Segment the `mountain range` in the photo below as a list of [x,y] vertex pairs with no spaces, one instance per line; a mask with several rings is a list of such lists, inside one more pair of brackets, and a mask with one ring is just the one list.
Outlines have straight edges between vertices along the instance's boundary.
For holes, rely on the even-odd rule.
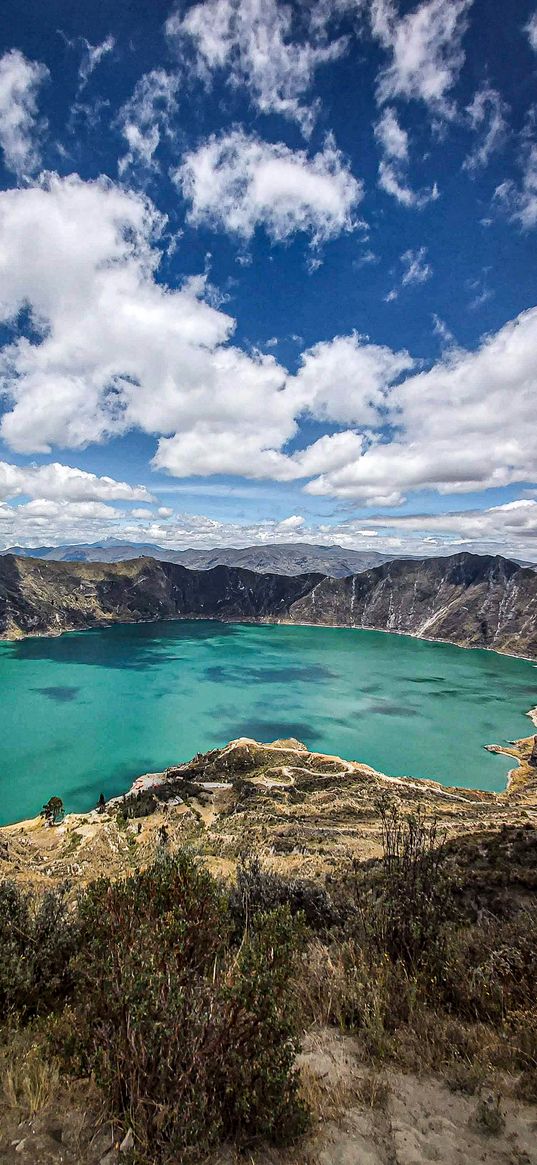
[[344,577],[390,560],[393,556],[374,551],[350,551],[336,545],[313,545],[306,543],[277,543],[238,548],[229,547],[203,548],[188,548],[184,550],[173,550],[146,543],[135,543],[109,539],[91,544],[72,544],[31,548],[16,546],[0,551],[0,555],[13,554],[20,557],[30,557],[48,561],[79,561],[118,562],[139,557],[151,557],[161,561],[175,562],[190,568],[205,570],[222,565],[240,567],[262,573],[277,573],[287,575],[317,572],[336,577]]
[[298,575],[261,573],[223,565],[203,570],[192,570],[182,565],[146,557],[117,563],[48,561],[5,554],[0,560],[0,635],[4,638],[107,626],[113,623],[186,619],[294,623],[379,629],[537,658],[537,576],[533,571],[499,556],[480,556],[463,552],[454,556],[387,562],[348,577],[334,578],[315,572]]

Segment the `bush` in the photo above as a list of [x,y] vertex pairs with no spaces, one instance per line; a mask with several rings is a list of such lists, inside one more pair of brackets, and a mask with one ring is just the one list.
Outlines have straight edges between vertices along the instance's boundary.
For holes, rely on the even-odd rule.
[[4,1019],[10,1015],[17,1015],[24,1020],[36,1015],[47,1014],[62,1007],[72,988],[70,959],[77,946],[77,928],[68,906],[64,889],[50,891],[38,900],[11,882],[0,883],[0,1011]]
[[534,1006],[535,966],[537,962],[537,912],[523,910],[511,920],[487,919],[474,927],[451,929],[448,937],[445,962],[439,980],[444,1004],[463,1018],[502,1022],[511,1012]]
[[269,912],[283,905],[288,905],[291,915],[301,914],[309,927],[316,931],[327,931],[339,921],[339,913],[326,891],[320,886],[305,879],[286,879],[275,873],[263,868],[258,858],[241,861],[237,868],[236,881],[229,894],[230,911],[237,934],[241,936],[258,914]]
[[380,958],[387,956],[392,962],[401,961],[408,972],[415,973],[426,963],[433,974],[442,965],[444,957],[446,924],[456,911],[452,879],[448,876],[444,840],[439,835],[436,822],[428,824],[422,810],[404,817],[394,803],[384,799],[378,805],[382,825],[383,855],[380,881],[375,895],[371,894],[359,910],[361,942]]
[[209,874],[199,869],[192,859],[183,854],[162,858],[149,869],[122,882],[98,881],[79,901],[81,945],[74,967],[76,980],[70,1061],[95,1075],[116,1117],[133,1127],[139,1160],[199,1161],[201,1152],[230,1137],[244,1145],[263,1137],[285,1141],[301,1132],[305,1119],[292,1066],[298,1045],[290,985],[299,943],[299,928],[287,909],[259,915],[237,953],[230,944],[231,926],[225,894]]

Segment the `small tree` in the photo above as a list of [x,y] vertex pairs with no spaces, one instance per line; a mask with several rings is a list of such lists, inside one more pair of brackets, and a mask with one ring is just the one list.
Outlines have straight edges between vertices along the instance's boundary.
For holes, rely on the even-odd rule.
[[97,806],[99,813],[105,812],[106,806],[106,800],[102,791],[99,796],[98,802],[98,806]]
[[51,826],[58,824],[64,818],[64,807],[62,799],[57,796],[52,796],[49,800],[43,807],[41,811],[41,816],[43,816],[47,824]]

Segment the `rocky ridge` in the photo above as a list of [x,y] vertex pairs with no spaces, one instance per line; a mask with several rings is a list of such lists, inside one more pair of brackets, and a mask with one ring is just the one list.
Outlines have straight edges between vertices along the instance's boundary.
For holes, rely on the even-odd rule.
[[181,619],[207,619],[340,626],[384,630],[537,658],[537,577],[534,571],[502,558],[464,553],[455,556],[389,562],[346,578],[330,578],[318,573],[294,575],[259,573],[225,565],[199,571],[148,557],[116,563],[76,562],[50,562],[7,555],[0,557],[0,637],[8,638],[106,626],[113,623]]
[[75,561],[118,562],[138,557],[152,557],[158,560],[178,563],[192,569],[207,570],[220,565],[239,567],[261,573],[275,573],[289,575],[317,572],[335,577],[344,577],[390,560],[393,556],[376,551],[354,551],[335,545],[315,545],[300,542],[267,544],[244,547],[222,547],[204,548],[192,547],[182,550],[175,550],[152,544],[129,542],[108,539],[94,544],[74,544],[28,548],[16,546],[0,552],[0,555],[10,553],[20,557],[30,557],[50,561]]
[[482,556],[462,552],[458,555],[413,561],[396,560],[346,579],[323,579],[292,604],[290,614],[294,622],[379,629],[414,635],[422,638],[442,640],[465,646],[483,647],[531,658],[537,658],[537,579],[534,572],[499,556]]

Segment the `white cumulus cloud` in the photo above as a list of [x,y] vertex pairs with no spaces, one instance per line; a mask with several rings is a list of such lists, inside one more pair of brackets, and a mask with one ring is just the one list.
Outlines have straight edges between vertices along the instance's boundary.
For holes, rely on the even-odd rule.
[[436,200],[439,196],[438,188],[436,183],[429,189],[417,191],[410,187],[407,180],[407,170],[409,159],[409,140],[407,131],[400,126],[396,111],[393,107],[386,107],[374,127],[374,133],[384,155],[379,163],[378,180],[379,186],[404,206],[422,209],[428,202]]
[[395,505],[413,490],[430,489],[444,494],[468,492],[532,481],[537,477],[537,453],[534,440],[534,403],[537,386],[537,309],[531,309],[486,339],[475,352],[452,350],[428,370],[409,377],[391,389],[385,416],[397,429],[393,441],[372,443],[358,460],[344,468],[318,478],[306,486],[307,492],[353,498],[376,504],[388,496]]
[[400,126],[396,111],[393,107],[386,107],[374,128],[375,135],[379,142],[386,156],[399,162],[407,162],[409,154],[409,140],[407,131]]
[[152,501],[152,496],[146,487],[130,485],[107,476],[100,476],[55,462],[39,466],[17,466],[0,460],[0,499],[16,498],[23,495],[33,498],[68,501],[109,501],[113,500],[134,501]]
[[506,118],[508,107],[497,90],[488,85],[480,88],[475,94],[471,102],[467,107],[466,112],[470,128],[479,135],[477,143],[474,148],[465,159],[464,168],[472,173],[487,165],[490,158],[502,145],[507,131],[507,123]]
[[531,48],[537,53],[537,10],[532,15],[525,28]]
[[[457,494],[537,480],[534,413],[537,384],[537,307],[487,337],[474,352],[449,345],[436,364],[420,370],[411,356],[357,335],[336,336],[308,347],[293,375],[270,353],[246,352],[232,343],[235,320],[208,300],[205,276],[191,277],[174,290],[156,280],[163,220],[149,200],[109,181],[87,182],[50,176],[41,185],[0,192],[0,320],[10,325],[10,336],[0,355],[0,389],[5,400],[0,433],[7,445],[22,453],[49,453],[53,447],[74,449],[137,429],[155,437],[154,467],[176,476],[227,474],[260,479],[304,482],[307,493],[393,506],[417,489]],[[33,503],[96,506],[113,501],[151,503],[147,490],[57,464],[21,469],[4,462],[0,476],[0,496],[15,498],[17,511]],[[431,275],[424,247],[403,253],[401,285],[421,283]],[[301,448],[301,423],[310,418],[338,429]],[[62,529],[73,530],[74,510],[61,508]],[[162,512],[154,520],[164,528],[174,519]],[[32,505],[32,521],[48,520]],[[28,312],[34,329],[31,342],[26,333]]]
[[298,231],[308,232],[315,244],[324,242],[355,227],[354,212],[363,195],[362,183],[353,176],[347,163],[331,138],[327,139],[322,150],[310,158],[305,151],[290,149],[282,143],[272,144],[238,129],[219,137],[213,136],[197,149],[187,154],[174,177],[191,206],[188,219],[195,224],[206,223],[248,240],[252,237],[257,227],[262,226],[273,240],[281,241]]
[[379,411],[384,405],[389,386],[403,373],[411,369],[414,362],[406,351],[395,352],[386,346],[374,345],[358,335],[336,337],[330,341],[316,344],[302,355],[301,365],[293,382],[301,407],[317,419],[367,427],[376,426]]
[[457,80],[465,58],[462,44],[472,0],[424,0],[413,10],[402,15],[393,0],[371,0],[371,25],[373,34],[390,56],[389,64],[381,71],[378,81],[378,98],[381,103],[398,98],[422,100],[438,115],[449,118],[453,116],[454,108],[450,94]]
[[405,286],[412,284],[425,282],[432,276],[432,269],[430,265],[426,260],[427,248],[421,247],[415,250],[409,249],[401,255],[401,259],[404,269],[402,277],[402,285]]
[[[400,256],[400,260],[403,270],[401,277],[401,287],[405,287],[426,282],[433,275],[433,270],[427,259],[427,248],[423,246],[416,249],[409,249]],[[385,298],[385,302],[392,302],[399,297],[399,288],[393,287]]]
[[537,142],[530,139],[524,145],[522,157],[522,179],[519,186],[512,179],[508,179],[497,187],[495,193],[496,200],[504,207],[511,218],[520,225],[523,230],[531,230],[537,226]]
[[114,50],[115,44],[115,39],[112,35],[108,35],[103,41],[94,45],[90,43],[87,39],[82,38],[83,50],[79,68],[80,89],[84,88],[93,72],[104,58]]
[[161,140],[162,133],[172,136],[172,120],[177,111],[178,106],[177,95],[180,85],[180,76],[160,68],[143,75],[138,81],[131,97],[120,109],[117,121],[128,147],[128,153],[119,161],[119,171],[122,175],[130,166],[136,164],[151,168],[155,165],[154,156]]

